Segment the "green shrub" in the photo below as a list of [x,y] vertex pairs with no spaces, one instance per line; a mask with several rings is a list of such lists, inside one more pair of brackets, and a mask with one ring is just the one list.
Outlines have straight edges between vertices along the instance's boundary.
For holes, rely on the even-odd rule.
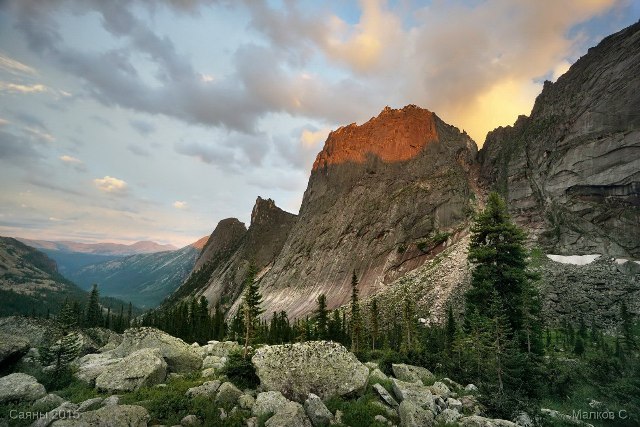
[[251,361],[251,354],[248,354],[246,359],[241,352],[233,352],[228,355],[227,361],[221,372],[223,374],[234,384],[241,389],[249,388],[254,389],[259,385],[260,381],[257,375],[254,367]]
[[354,400],[347,400],[337,397],[329,399],[326,403],[327,408],[334,414],[337,409],[343,412],[342,420],[344,424],[353,427],[381,427],[387,425],[376,421],[374,416],[379,415],[388,416],[385,410],[373,403],[377,398],[370,395],[366,395]]

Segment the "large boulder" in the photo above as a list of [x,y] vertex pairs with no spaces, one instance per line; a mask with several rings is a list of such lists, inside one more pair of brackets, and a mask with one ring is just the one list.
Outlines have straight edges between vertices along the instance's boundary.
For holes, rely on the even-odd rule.
[[182,373],[186,373],[201,369],[202,359],[199,353],[199,350],[192,347],[182,340],[157,329],[148,327],[142,327],[140,328],[132,328],[125,331],[123,336],[122,343],[110,353],[116,357],[124,357],[138,350],[146,348],[158,348],[167,363],[169,372]]
[[403,381],[410,382],[421,382],[425,384],[432,382],[435,378],[434,374],[425,368],[411,365],[403,364],[392,364],[392,368],[394,376],[399,379]]
[[111,353],[103,353],[101,354],[88,354],[73,362],[72,365],[75,369],[74,376],[78,379],[86,383],[91,386],[94,386],[96,378],[106,370],[110,366],[119,363],[123,358],[115,358]]
[[0,333],[0,367],[18,361],[18,359],[28,352],[30,345],[29,341],[19,336],[2,333]]
[[62,419],[54,422],[52,427],[146,427],[150,417],[147,411],[144,407],[133,405],[116,406],[104,407],[98,410],[81,413],[77,416],[73,418]]
[[39,347],[48,343],[51,338],[60,334],[59,326],[52,320],[48,320],[36,318],[31,318],[20,316],[9,316],[11,317],[0,318],[0,333],[10,336],[19,337],[29,342],[30,347]]
[[198,396],[201,396],[213,398],[220,387],[221,383],[219,380],[215,380],[209,381],[203,383],[202,385],[190,388],[185,392],[185,396],[190,398]]
[[333,415],[318,396],[314,394],[309,394],[308,399],[304,403],[304,407],[306,414],[314,427],[323,427],[328,426],[332,423],[333,419]]
[[400,427],[430,427],[436,424],[434,414],[430,410],[424,409],[415,402],[409,400],[405,400],[400,403],[399,409],[400,423]]
[[233,406],[243,394],[236,386],[229,382],[224,382],[219,388],[215,400],[216,403],[222,405],[226,405]]
[[474,416],[464,417],[457,420],[459,426],[464,427],[518,427],[517,424],[510,421],[499,419],[491,419],[483,417],[476,415],[472,415]]
[[22,373],[14,373],[7,376],[0,378],[0,404],[8,402],[31,402],[41,398],[46,395],[45,387],[41,384],[32,376]]
[[419,383],[408,383],[394,378],[391,380],[394,393],[399,400],[404,401],[411,401],[429,409],[434,412],[437,412],[435,398],[429,388],[424,386]]
[[132,391],[144,386],[151,386],[163,382],[166,377],[167,371],[167,365],[158,349],[144,348],[133,353],[123,359],[118,363],[108,366],[96,379],[96,387],[100,390],[105,390],[110,392],[127,391]]
[[278,391],[270,391],[258,393],[254,404],[252,408],[252,414],[257,417],[261,417],[270,414],[275,414],[279,409],[287,404],[290,401]]
[[373,384],[373,388],[384,402],[391,407],[396,408],[399,406],[398,402],[391,395],[382,385],[378,384]]
[[32,408],[33,411],[41,412],[45,413],[50,411],[60,406],[65,402],[63,398],[55,394],[48,394],[41,398],[40,398],[33,403]]
[[237,352],[242,350],[242,346],[234,341],[209,341],[207,344],[199,348],[202,357],[211,356],[223,358],[227,358],[231,352]]
[[313,427],[310,421],[307,417],[304,409],[302,405],[296,402],[289,402],[282,407],[265,423],[265,427]]
[[363,390],[367,383],[369,369],[342,345],[333,342],[323,341],[313,341],[309,342],[263,347],[257,350],[252,360],[263,389],[279,391],[286,397],[303,403],[310,393],[316,394],[323,400],[339,395],[344,395]]

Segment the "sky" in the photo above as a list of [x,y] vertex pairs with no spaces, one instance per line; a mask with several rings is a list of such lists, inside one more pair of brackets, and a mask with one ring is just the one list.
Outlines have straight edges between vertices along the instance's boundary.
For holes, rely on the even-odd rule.
[[233,216],[248,224],[256,197],[273,198],[279,207],[297,214],[314,159],[330,131],[348,123],[363,123],[387,106],[397,108],[412,103],[435,112],[446,122],[468,132],[480,147],[488,130],[513,123],[519,114],[528,114],[545,80],[555,80],[602,38],[639,20],[640,2],[633,0],[474,0],[406,1],[121,0],[0,0],[0,235],[39,239],[130,243],[146,239],[183,246],[211,233],[219,220]]

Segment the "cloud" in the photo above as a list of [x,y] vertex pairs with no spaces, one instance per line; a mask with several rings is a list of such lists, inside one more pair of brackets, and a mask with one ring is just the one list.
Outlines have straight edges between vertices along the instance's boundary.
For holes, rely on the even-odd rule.
[[16,75],[36,75],[37,71],[33,68],[4,54],[0,51],[0,70]]
[[30,137],[44,142],[50,143],[55,141],[55,137],[48,132],[34,127],[24,127],[23,129],[26,134]]
[[188,205],[187,202],[181,201],[175,201],[172,205],[174,208],[184,210],[182,209],[187,209]]
[[18,93],[22,94],[39,93],[45,92],[49,89],[45,85],[41,84],[18,84],[14,83],[0,82],[0,91],[11,93]]
[[12,123],[8,120],[1,118],[0,119],[0,126],[4,126],[9,124]]
[[137,132],[144,136],[146,136],[156,131],[156,127],[152,123],[141,120],[133,119],[128,122]]
[[127,144],[127,149],[134,154],[138,156],[145,157],[149,157],[151,156],[151,152],[147,149],[143,147],[138,144]]
[[58,158],[62,161],[62,162],[66,164],[71,166],[79,172],[83,172],[87,170],[83,162],[79,159],[75,157],[68,155],[63,155]]
[[15,164],[22,165],[37,160],[42,159],[44,156],[29,139],[6,131],[0,128],[0,160],[4,161],[10,164]]
[[103,178],[97,178],[93,180],[95,186],[101,191],[108,193],[116,194],[120,194],[124,193],[127,189],[129,185],[124,181],[110,176],[106,176]]

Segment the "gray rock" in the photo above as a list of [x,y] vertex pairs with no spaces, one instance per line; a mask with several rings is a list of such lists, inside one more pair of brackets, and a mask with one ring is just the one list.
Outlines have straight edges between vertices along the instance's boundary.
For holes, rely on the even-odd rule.
[[450,389],[455,390],[462,390],[464,387],[460,384],[456,382],[449,378],[446,378],[446,377],[442,379],[442,382],[447,385]]
[[146,348],[156,348],[160,350],[162,357],[166,360],[169,372],[186,373],[201,369],[202,363],[202,359],[198,350],[195,349],[183,341],[155,328],[145,327],[139,328],[132,328],[125,331],[122,342],[118,347],[111,352],[115,357],[124,357],[138,350]]
[[11,362],[17,362],[21,356],[27,353],[30,347],[30,342],[18,335],[13,335],[2,333],[0,331],[0,367]]
[[458,411],[462,411],[463,406],[461,401],[450,397],[446,399],[447,408],[452,409]]
[[464,417],[457,420],[459,426],[464,427],[518,427],[516,424],[510,421],[499,419],[491,419],[483,417],[476,415],[472,415],[474,416]]
[[230,353],[242,351],[243,347],[235,341],[210,341],[199,349],[201,353],[203,358],[207,356],[214,356],[222,358],[228,358]]
[[117,363],[109,366],[96,378],[96,387],[101,390],[105,390],[110,392],[119,391],[132,391],[144,386],[151,386],[161,383],[165,380],[167,371],[167,365],[158,349],[144,348],[134,352]]
[[369,361],[364,363],[364,365],[371,371],[376,370],[374,369],[379,369],[379,367],[378,363],[371,361]]
[[519,413],[516,416],[513,421],[520,427],[534,427],[534,423],[529,414],[523,411]]
[[476,386],[473,384],[467,384],[464,388],[465,391],[470,392],[477,392],[478,390],[477,386]]
[[201,375],[202,378],[208,378],[216,376],[216,374],[217,370],[214,368],[207,368],[202,370]]
[[104,407],[107,407],[117,405],[119,404],[120,397],[117,395],[113,395],[104,399],[103,403],[102,403]]
[[313,393],[324,399],[339,395],[344,395],[363,390],[367,383],[369,369],[358,361],[356,357],[340,344],[326,341],[313,341],[309,342],[274,346],[266,346],[258,349],[252,359],[263,389],[279,391],[288,398],[298,401],[304,401],[309,393]]
[[85,412],[98,409],[103,404],[104,398],[100,397],[96,397],[94,398],[88,399],[79,404],[78,411],[79,412]]
[[311,393],[304,403],[304,411],[314,427],[324,427],[330,425],[333,420],[333,415],[318,396]]
[[463,416],[457,411],[452,409],[444,409],[441,413],[437,415],[435,419],[437,423],[444,424],[453,424]]
[[252,395],[248,394],[242,394],[238,399],[238,406],[243,409],[250,410],[252,409],[255,403],[255,399]]
[[302,405],[296,402],[289,402],[282,407],[265,423],[265,427],[313,427],[310,421],[307,417],[304,409]]
[[219,388],[215,400],[216,403],[222,405],[231,405],[235,404],[243,393],[236,386],[229,382],[224,382]]
[[411,383],[405,382],[392,378],[393,392],[400,401],[409,400],[419,405],[427,408],[435,413],[438,410],[435,402],[435,398],[428,387],[421,385],[421,383]]
[[218,370],[224,367],[225,363],[226,363],[227,359],[226,357],[216,356],[206,356],[203,361],[202,366],[203,370],[204,369],[212,368]]
[[392,422],[383,416],[381,415],[376,415],[374,418],[375,421],[379,423],[386,424],[391,426],[392,424]]
[[193,387],[188,389],[185,393],[186,397],[204,396],[213,398],[218,389],[220,388],[221,382],[217,380],[212,381],[208,381],[199,386]]
[[111,354],[105,353],[103,354],[88,354],[73,362],[72,366],[76,368],[74,373],[74,377],[94,387],[96,378],[110,366],[120,362],[123,358],[114,358]]
[[290,401],[282,395],[279,391],[269,391],[258,393],[256,400],[252,409],[252,413],[254,416],[261,417],[270,414],[274,414],[281,408],[287,404]]
[[392,364],[392,369],[395,377],[403,381],[408,382],[421,382],[426,384],[432,382],[435,377],[428,369],[411,365],[403,364]]
[[63,398],[55,394],[47,394],[47,395],[37,400],[33,404],[32,409],[37,412],[48,412],[60,406],[65,402]]
[[399,405],[397,401],[391,395],[382,385],[378,384],[374,384],[373,387],[374,389],[383,401],[388,405],[396,409]]
[[194,427],[201,426],[202,424],[201,420],[195,415],[188,415],[184,417],[183,417],[180,422],[181,426],[188,427]]
[[430,410],[424,409],[414,402],[409,400],[405,400],[400,403],[399,409],[400,423],[400,427],[430,427],[434,425],[434,415]]
[[397,417],[398,413],[397,412],[397,408],[393,408],[382,402],[377,400],[373,400],[375,401],[371,401],[371,405],[375,406],[375,407],[379,408],[385,412],[386,416],[390,418]]
[[451,395],[451,391],[448,386],[443,383],[438,381],[439,382],[435,382],[432,386],[429,386],[429,388],[434,395],[436,395],[440,396],[444,399]]
[[369,381],[368,379],[369,384],[376,382],[385,382],[389,380],[389,377],[385,374],[380,370],[380,369],[376,368],[372,370],[371,370],[369,374]]
[[245,423],[246,427],[258,427],[259,425],[258,418],[256,417],[251,417],[247,419],[246,418]]
[[41,384],[33,377],[29,375],[21,373],[14,373],[7,376],[0,378],[0,403],[15,402],[32,402],[46,395],[45,387]]
[[81,413],[75,418],[69,419],[63,419],[56,421],[51,425],[55,427],[146,427],[150,417],[147,411],[144,407],[132,405],[123,405],[119,406],[114,406],[104,407],[97,410]]
[[51,425],[57,420],[68,419],[74,419],[78,417],[78,406],[70,402],[65,402],[46,413],[45,416],[38,418],[30,427],[47,427]]

